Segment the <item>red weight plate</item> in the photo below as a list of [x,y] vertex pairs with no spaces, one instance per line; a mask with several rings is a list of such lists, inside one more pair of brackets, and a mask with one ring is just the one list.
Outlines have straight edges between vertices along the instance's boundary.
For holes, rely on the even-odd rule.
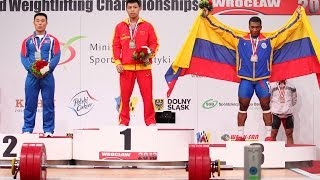
[[195,146],[196,152],[196,174],[197,180],[209,180],[211,176],[211,161],[210,157],[209,146],[206,144],[198,144]]
[[43,166],[45,164],[45,160],[44,162],[46,156],[45,152],[45,148],[44,144],[40,143],[36,144],[34,144],[33,159],[33,165],[32,174],[32,178],[36,180],[45,180],[46,178],[46,173],[44,173],[43,170],[46,172],[46,168],[42,168],[42,164]]
[[20,170],[20,179],[23,180],[28,180],[27,177],[28,179],[27,171],[28,173],[27,162],[27,157],[29,144],[25,143],[22,146],[20,156],[19,168]]
[[204,180],[204,173],[202,163],[203,165],[203,152],[204,154],[203,145],[201,144],[197,144],[196,147],[196,176],[198,177],[197,180]]
[[44,144],[40,143],[24,143],[21,150],[20,167],[20,179],[23,180],[45,180],[46,178],[46,168],[44,172],[42,166],[45,162],[46,158],[45,148]]
[[28,148],[27,161],[27,180],[40,180],[35,178],[33,176],[34,167],[33,169],[34,159],[35,145],[34,143],[30,143]]
[[189,144],[189,153],[188,170],[188,174],[189,178],[187,179],[192,180],[197,180],[196,171],[196,153],[195,144]]
[[204,144],[202,147],[202,152],[203,150],[202,156],[203,154],[202,161],[203,177],[204,180],[209,180],[211,176],[211,163],[209,147],[207,144]]

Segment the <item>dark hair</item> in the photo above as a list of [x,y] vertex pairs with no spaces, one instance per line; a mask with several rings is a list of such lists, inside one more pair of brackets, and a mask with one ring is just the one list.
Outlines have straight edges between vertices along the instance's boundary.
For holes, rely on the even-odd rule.
[[126,6],[130,3],[137,3],[140,8],[141,6],[141,1],[139,0],[127,0],[126,2]]
[[260,18],[256,16],[254,16],[250,18],[249,21],[249,25],[251,21],[252,22],[259,22],[261,26],[262,24],[262,22]]
[[37,16],[44,16],[47,21],[47,15],[44,13],[36,13],[34,16],[34,20],[35,20]]

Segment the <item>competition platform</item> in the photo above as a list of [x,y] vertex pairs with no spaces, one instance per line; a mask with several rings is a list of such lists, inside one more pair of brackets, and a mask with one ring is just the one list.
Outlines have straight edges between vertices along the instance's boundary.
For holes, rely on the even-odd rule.
[[[1,155],[1,167],[12,168],[13,174],[20,169],[20,174],[26,177],[29,176],[23,173],[35,170],[29,166],[32,158],[32,167],[39,167],[34,164],[39,162],[40,172],[47,168],[53,167],[80,168],[160,168],[185,168],[189,173],[189,179],[207,179],[211,178],[207,174],[218,172],[223,169],[244,168],[245,160],[245,147],[249,145],[257,145],[261,147],[260,152],[264,159],[260,168],[290,168],[307,166],[312,160],[316,160],[316,146],[299,144],[287,146],[284,141],[228,141],[224,144],[196,144],[195,133],[193,129],[162,129],[155,127],[135,127],[115,126],[97,129],[76,129],[72,133],[65,136],[61,136],[45,137],[41,134],[0,134],[3,143],[0,147]],[[38,177],[30,179],[43,179]],[[206,173],[199,173],[203,171]]]

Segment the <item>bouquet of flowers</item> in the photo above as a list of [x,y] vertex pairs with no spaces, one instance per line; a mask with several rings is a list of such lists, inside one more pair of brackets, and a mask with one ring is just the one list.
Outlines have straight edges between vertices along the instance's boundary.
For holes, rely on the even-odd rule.
[[32,74],[38,78],[39,78],[39,79],[44,77],[48,71],[48,62],[44,60],[36,60],[32,65],[31,70]]
[[[213,5],[212,0],[200,0],[199,4],[199,8],[201,9],[205,9],[206,8],[209,12],[212,11],[213,7]],[[204,17],[204,14],[203,15]]]
[[151,64],[149,58],[150,60],[151,53],[151,49],[146,46],[142,46],[141,48],[137,48],[133,53],[132,57],[134,60],[141,61],[146,65],[147,65]]

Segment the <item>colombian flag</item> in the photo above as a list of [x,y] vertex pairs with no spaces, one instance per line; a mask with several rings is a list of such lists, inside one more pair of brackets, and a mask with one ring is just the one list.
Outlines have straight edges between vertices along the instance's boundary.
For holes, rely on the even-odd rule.
[[[240,79],[237,75],[237,46],[240,38],[245,36],[249,33],[231,28],[218,21],[215,17],[211,15],[205,18],[199,14],[185,42],[173,63],[170,67],[165,75],[169,88],[167,95],[169,97],[178,78],[185,75],[191,74],[239,83]],[[320,84],[320,75],[320,44],[313,32],[304,9],[299,7],[284,26],[275,32],[265,33],[261,33],[266,37],[271,39],[271,44],[273,48],[273,53],[271,74],[270,81],[277,81],[301,76],[314,73],[317,73],[318,81]]]

